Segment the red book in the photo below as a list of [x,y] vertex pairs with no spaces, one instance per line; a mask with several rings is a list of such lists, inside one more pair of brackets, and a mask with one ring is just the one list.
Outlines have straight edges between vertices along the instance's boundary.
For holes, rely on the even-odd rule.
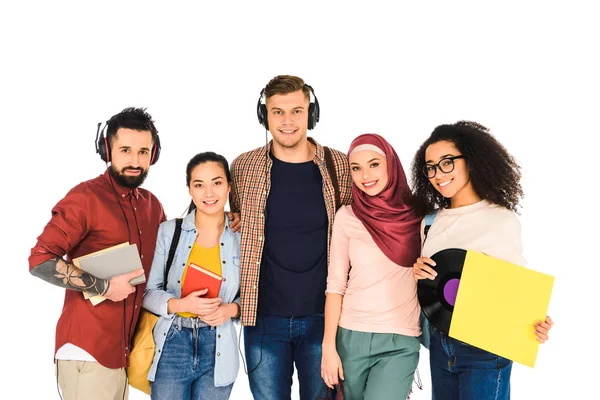
[[182,289],[181,298],[186,297],[189,293],[207,288],[208,292],[203,297],[210,298],[214,298],[218,297],[223,277],[191,262],[187,269]]

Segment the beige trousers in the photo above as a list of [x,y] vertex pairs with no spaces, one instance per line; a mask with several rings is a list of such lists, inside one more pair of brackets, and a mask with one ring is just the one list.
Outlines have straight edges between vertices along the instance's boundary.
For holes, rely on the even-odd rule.
[[56,372],[59,384],[62,394],[64,400],[124,400],[128,399],[128,387],[126,379],[126,372],[124,368],[114,369],[107,368],[96,362],[63,360],[57,360],[56,365]]

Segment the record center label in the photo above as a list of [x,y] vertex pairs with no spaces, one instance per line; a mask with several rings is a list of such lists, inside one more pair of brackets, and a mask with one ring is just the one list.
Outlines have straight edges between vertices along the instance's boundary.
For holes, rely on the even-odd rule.
[[460,279],[454,278],[449,280],[448,280],[444,286],[443,291],[443,295],[446,302],[452,306],[454,306],[456,301],[457,293],[460,281]]

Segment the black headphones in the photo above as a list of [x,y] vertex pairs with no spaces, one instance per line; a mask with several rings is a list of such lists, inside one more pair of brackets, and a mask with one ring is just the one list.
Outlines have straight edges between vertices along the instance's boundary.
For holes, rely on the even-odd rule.
[[[308,113],[308,129],[311,130],[315,127],[320,117],[320,109],[318,101],[313,89],[310,85],[305,84],[313,95],[315,101],[310,103]],[[265,89],[263,88],[260,93],[260,96],[257,105],[257,114],[259,122],[268,130],[268,126],[267,111],[266,104],[262,102],[262,100],[264,95]]]
[[[96,153],[99,154],[101,159],[106,163],[111,162],[110,157],[111,151],[108,139],[104,134],[104,132],[110,120],[106,122],[106,124],[100,132],[101,122],[98,123],[95,144]],[[156,133],[151,156],[150,165],[154,165],[158,161],[160,154],[161,149],[160,140],[158,133]]]

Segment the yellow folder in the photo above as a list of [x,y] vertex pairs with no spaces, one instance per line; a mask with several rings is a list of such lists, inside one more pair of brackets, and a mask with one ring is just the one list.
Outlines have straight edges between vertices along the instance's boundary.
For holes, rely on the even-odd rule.
[[534,325],[538,321],[545,321],[555,277],[473,251],[467,251],[450,326],[449,336],[477,347],[533,368],[536,360],[539,343],[536,339]]

